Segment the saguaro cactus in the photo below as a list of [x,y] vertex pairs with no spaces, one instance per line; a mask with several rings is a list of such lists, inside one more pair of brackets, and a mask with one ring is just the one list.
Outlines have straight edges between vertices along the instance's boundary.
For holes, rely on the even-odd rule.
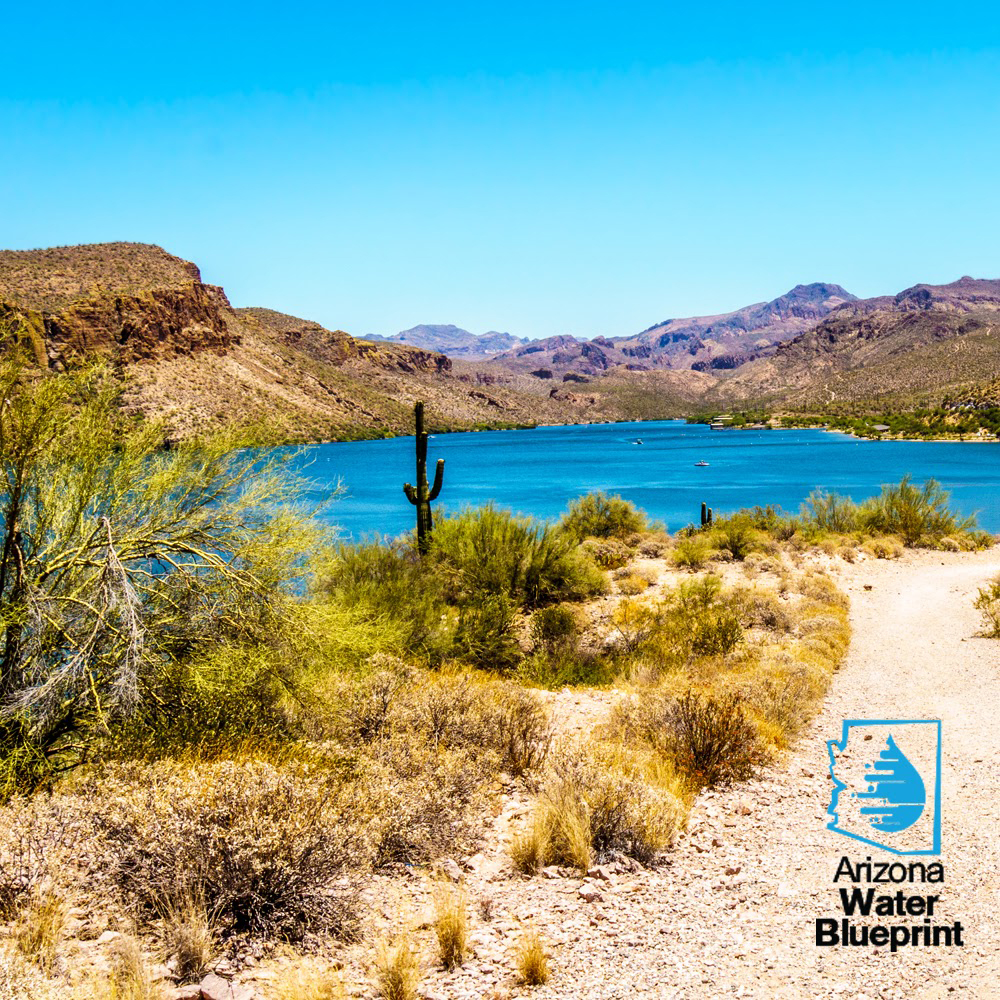
[[703,527],[711,525],[713,520],[713,513],[712,509],[708,507],[706,503],[702,501],[701,508],[701,524]]
[[426,473],[426,465],[428,436],[424,429],[423,416],[424,402],[417,402],[414,408],[416,427],[416,487],[407,482],[403,488],[408,500],[417,508],[417,537],[418,551],[422,554],[428,550],[432,528],[432,517],[430,504],[438,495],[442,486],[444,463],[443,459],[437,460],[433,486],[428,485]]

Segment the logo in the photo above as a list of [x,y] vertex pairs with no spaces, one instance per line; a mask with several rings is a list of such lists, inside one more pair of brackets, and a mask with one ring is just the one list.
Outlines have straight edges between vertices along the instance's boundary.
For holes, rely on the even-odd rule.
[[940,855],[941,823],[941,720],[844,720],[841,740],[828,741],[831,775],[834,787],[828,813],[832,817],[827,828],[869,845],[902,855]]

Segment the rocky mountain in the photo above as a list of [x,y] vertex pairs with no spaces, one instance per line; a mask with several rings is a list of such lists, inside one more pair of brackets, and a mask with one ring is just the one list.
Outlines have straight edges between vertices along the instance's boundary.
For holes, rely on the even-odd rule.
[[632,337],[614,337],[615,345],[627,355],[656,367],[687,368],[703,371],[724,371],[736,368],[750,360],[773,352],[777,345],[812,327],[841,305],[855,301],[855,297],[839,285],[826,283],[799,285],[776,299],[747,306],[733,312],[718,315],[664,320]]
[[973,387],[1000,376],[1000,281],[964,278],[946,285],[919,284],[894,295],[846,302],[810,329],[776,348],[772,355],[746,364],[710,391],[715,398],[728,402],[773,400],[788,405],[826,406],[885,400],[901,405],[916,399],[933,399],[946,390]]
[[369,339],[406,344],[447,354],[457,358],[488,358],[526,342],[508,333],[493,331],[478,335],[453,325],[424,325],[416,326],[390,337],[384,338],[375,336]]
[[544,380],[571,380],[577,377],[599,375],[619,366],[645,371],[650,365],[637,362],[618,348],[614,342],[601,336],[587,342],[568,335],[561,335],[526,343],[496,356],[490,362],[490,366]]
[[[561,392],[515,373],[483,370],[465,361],[460,367],[442,353],[402,343],[356,339],[345,332],[266,308],[233,308],[222,288],[203,283],[198,267],[149,244],[115,243],[28,251],[0,251],[0,332],[25,342],[39,367],[58,370],[92,355],[107,358],[122,376],[127,406],[135,412],[165,420],[175,437],[217,424],[252,425],[263,439],[306,441],[378,436],[411,431],[413,401],[425,399],[431,427],[441,430],[619,419],[635,411],[636,394],[627,388],[585,393]],[[653,401],[658,415],[681,415],[691,396],[666,384]]]

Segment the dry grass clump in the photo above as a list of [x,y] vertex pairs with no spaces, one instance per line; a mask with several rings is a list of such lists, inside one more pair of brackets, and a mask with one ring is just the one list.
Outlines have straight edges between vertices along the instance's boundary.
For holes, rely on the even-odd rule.
[[620,593],[633,596],[641,593],[648,589],[650,585],[650,581],[645,577],[639,573],[633,572],[624,577],[617,580],[617,586]]
[[104,984],[97,985],[94,991],[94,1000],[163,1000],[164,991],[153,977],[152,972],[142,953],[137,939],[130,935],[124,935],[115,942],[110,976]]
[[864,540],[861,545],[862,551],[875,558],[882,559],[896,559],[902,557],[904,550],[904,546],[901,540],[893,536],[877,536]]
[[521,934],[514,949],[514,962],[517,973],[518,984],[528,986],[534,986],[546,984],[550,977],[548,958],[543,938],[536,929],[528,929]]
[[179,890],[173,898],[165,902],[162,924],[164,958],[173,961],[176,974],[180,980],[195,979],[207,970],[214,953],[214,931],[208,910],[201,892],[187,888]]
[[14,927],[14,940],[20,953],[44,971],[51,971],[55,965],[58,948],[64,938],[67,922],[67,906],[64,900],[54,893],[46,892],[38,895],[24,908]]
[[441,888],[436,895],[435,904],[434,927],[438,944],[438,955],[443,968],[450,970],[462,965],[467,957],[468,949],[468,932],[469,926],[466,895],[460,891]]
[[587,743],[563,747],[554,757],[528,830],[512,842],[511,855],[517,869],[531,875],[544,865],[562,864],[584,872],[596,861],[600,863],[621,854],[648,863],[669,844],[687,816],[683,785],[667,764],[644,747],[596,739]]
[[380,1000],[416,1000],[419,981],[419,963],[412,943],[408,937],[402,936],[393,941],[383,941],[378,948],[375,966],[377,992]]
[[285,967],[281,969],[280,978],[275,988],[274,1000],[347,1000],[347,992],[340,976],[335,970],[315,961],[304,960],[289,968]]

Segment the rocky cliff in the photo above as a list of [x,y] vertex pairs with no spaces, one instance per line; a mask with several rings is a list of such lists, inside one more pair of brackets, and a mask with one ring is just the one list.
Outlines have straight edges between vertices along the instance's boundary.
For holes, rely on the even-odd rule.
[[125,365],[211,351],[222,354],[240,342],[240,331],[233,326],[230,305],[222,289],[202,282],[198,268],[155,247],[141,244],[114,243],[80,247],[0,252],[0,316],[15,319],[30,342],[38,363],[57,369],[74,360],[94,353]]

